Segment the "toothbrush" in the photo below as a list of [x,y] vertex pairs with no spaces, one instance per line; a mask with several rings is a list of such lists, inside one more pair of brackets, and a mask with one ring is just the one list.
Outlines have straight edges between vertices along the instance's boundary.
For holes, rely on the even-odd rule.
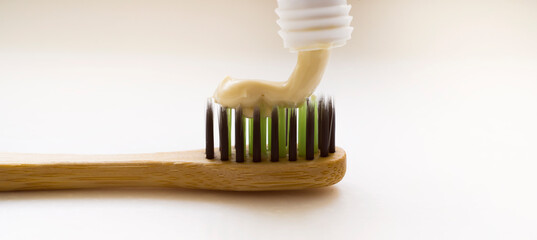
[[[213,121],[215,104],[210,100],[207,106],[206,123],[206,149],[178,152],[110,155],[87,155],[0,153],[0,191],[134,187],[188,188],[195,189],[246,191],[292,190],[323,187],[333,185],[342,179],[346,170],[346,154],[344,150],[335,146],[335,109],[333,100],[329,98],[311,96],[299,105],[281,104],[268,108],[262,104],[249,106],[241,105],[232,107],[223,105],[217,106],[220,144],[218,149],[214,148],[214,136]],[[345,0],[278,0],[279,7],[276,11],[280,18],[278,22],[282,29],[279,33],[286,47],[304,54],[327,51],[331,48],[341,46],[349,39],[352,29],[349,25],[351,18],[348,14],[350,7]],[[235,119],[235,152],[231,146],[231,119],[234,113]],[[325,70],[323,65],[320,74]]]
[[[228,134],[221,134],[220,149],[213,149],[211,143],[213,135],[209,134],[207,149],[179,152],[109,155],[37,154],[9,153],[0,153],[0,191],[48,190],[55,189],[111,188],[124,187],[149,187],[244,191],[290,190],[324,187],[335,184],[343,178],[346,168],[346,154],[344,150],[335,146],[333,133],[329,132],[335,128],[335,122],[330,114],[335,114],[331,101],[321,98],[317,104],[319,108],[319,129],[318,136],[320,151],[311,158],[298,154],[296,148],[297,128],[309,128],[306,134],[309,151],[312,151],[315,130],[311,127],[315,117],[312,100],[307,107],[308,119],[297,122],[296,109],[289,109],[289,138],[287,146],[290,152],[289,156],[280,157],[278,147],[284,143],[276,141],[280,139],[278,124],[273,125],[271,135],[272,145],[270,159],[265,157],[269,153],[261,155],[261,141],[254,141],[254,152],[258,153],[259,157],[244,155],[240,161],[238,157],[246,149],[238,147],[235,154],[225,150],[229,148]],[[207,129],[212,130],[212,103],[209,103],[207,114]],[[260,124],[259,111],[256,110],[254,124],[259,129]],[[228,119],[227,109],[220,109],[220,119]],[[227,124],[220,124],[220,133],[230,130]],[[237,119],[242,119],[239,108]],[[244,121],[238,120],[235,124],[239,125]],[[238,139],[242,139],[239,131],[235,131],[240,135]],[[225,152],[223,156],[218,150]],[[283,119],[277,116],[273,119]],[[299,112],[304,111],[303,107]],[[259,135],[260,131],[255,131]]]

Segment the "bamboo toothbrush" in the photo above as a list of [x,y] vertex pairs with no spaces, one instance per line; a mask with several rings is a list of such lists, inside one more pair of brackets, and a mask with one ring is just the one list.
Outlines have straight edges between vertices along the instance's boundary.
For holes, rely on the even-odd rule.
[[[271,117],[270,152],[266,152],[266,148],[262,148],[260,134],[262,130],[259,110],[254,113],[250,142],[253,150],[245,154],[246,145],[242,141],[244,137],[244,121],[240,109],[235,110],[235,139],[239,141],[235,153],[231,154],[229,142],[230,129],[225,121],[230,116],[225,108],[220,108],[220,148],[215,151],[212,137],[213,115],[212,102],[207,107],[207,148],[203,150],[161,153],[110,155],[78,155],[42,154],[0,153],[0,191],[126,187],[153,187],[248,191],[286,190],[312,188],[328,186],[339,182],[345,174],[346,155],[343,149],[335,147],[334,137],[335,121],[335,112],[330,100],[327,104],[321,100],[318,105],[318,114],[315,114],[314,104],[311,100],[298,110],[300,115],[307,116],[297,121],[296,108],[287,109],[289,120],[286,124],[287,117],[278,115],[286,110],[276,108]],[[315,133],[317,131],[318,149],[314,149]],[[279,127],[284,127],[288,125],[288,131],[281,131]],[[297,130],[299,135],[297,150]]]
[[[337,183],[343,178],[346,168],[346,152],[335,145],[335,110],[333,99],[311,97],[303,101],[314,90],[321,78],[328,56],[328,49],[344,45],[353,30],[349,25],[352,17],[348,16],[350,7],[345,0],[278,0],[279,9],[275,12],[281,17],[278,23],[282,28],[280,34],[286,47],[299,52],[299,60],[303,62],[296,67],[293,75],[295,83],[300,80],[312,83],[308,86],[285,84],[278,89],[302,94],[278,94],[276,90],[271,92],[278,98],[300,99],[303,104],[297,108],[292,104],[277,104],[268,115],[264,104],[250,106],[242,105],[230,108],[222,106],[217,107],[220,145],[218,149],[214,148],[213,130],[214,102],[208,102],[206,121],[206,150],[160,153],[109,155],[24,154],[20,153],[0,153],[0,191],[125,187],[155,187],[245,191],[289,190],[323,187]],[[235,116],[235,145],[234,152],[231,144],[232,116]],[[260,89],[251,84],[253,91]],[[243,110],[253,111],[243,114]],[[251,100],[247,98],[240,101]]]
[[345,172],[345,152],[337,147],[336,153],[324,158],[317,158],[313,161],[299,160],[295,162],[281,161],[277,163],[268,162],[239,164],[235,162],[224,162],[205,159],[203,150],[180,152],[116,155],[61,155],[33,154],[0,153],[0,191],[50,190],[59,189],[107,188],[128,187],[151,187],[246,191],[290,190],[322,187],[331,185],[340,181]]

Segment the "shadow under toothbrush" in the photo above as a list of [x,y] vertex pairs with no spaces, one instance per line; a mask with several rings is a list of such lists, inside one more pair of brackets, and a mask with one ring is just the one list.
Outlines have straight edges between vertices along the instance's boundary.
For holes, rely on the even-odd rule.
[[11,192],[0,192],[0,203],[10,201],[32,201],[36,200],[45,201],[76,201],[89,199],[93,201],[118,199],[121,200],[151,200],[181,202],[222,205],[245,209],[257,212],[271,212],[276,209],[287,215],[299,214],[328,207],[340,197],[340,190],[336,187],[326,187],[324,188],[299,190],[293,191],[242,192],[217,191],[205,190],[183,189],[100,189],[78,190],[31,191]]

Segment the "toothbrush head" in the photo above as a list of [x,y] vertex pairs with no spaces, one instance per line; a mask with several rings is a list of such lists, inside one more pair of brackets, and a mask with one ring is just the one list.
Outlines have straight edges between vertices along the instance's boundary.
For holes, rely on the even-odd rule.
[[[271,190],[286,190],[312,188],[330,186],[340,181],[346,173],[346,154],[344,150],[335,146],[335,106],[332,98],[311,96],[306,102],[297,108],[274,107],[271,114],[267,117],[262,115],[257,107],[254,111],[253,117],[247,118],[243,115],[240,107],[232,109],[216,105],[209,100],[206,119],[207,133],[213,133],[213,107],[218,113],[218,130],[220,143],[216,155],[211,134],[207,134],[206,158],[221,169],[225,168],[230,171],[219,171],[226,179],[234,184],[224,186],[228,190],[250,191]],[[231,128],[234,125],[235,141],[234,152],[231,146]],[[233,118],[234,124],[230,124]]]
[[[259,107],[255,109],[252,118],[245,117],[241,107],[233,109],[220,106],[216,106],[218,114],[219,155],[220,161],[228,161],[234,157],[234,161],[239,163],[248,162],[258,162],[269,161],[273,162],[286,161],[294,162],[298,159],[312,160],[318,157],[325,157],[336,151],[335,142],[335,106],[332,98],[312,96],[298,108],[274,107],[271,114],[266,117],[260,113]],[[206,115],[206,159],[215,159],[213,132],[213,114],[215,105],[210,99],[207,104]],[[233,153],[231,145],[232,133],[232,120],[234,114],[234,128],[235,152]]]

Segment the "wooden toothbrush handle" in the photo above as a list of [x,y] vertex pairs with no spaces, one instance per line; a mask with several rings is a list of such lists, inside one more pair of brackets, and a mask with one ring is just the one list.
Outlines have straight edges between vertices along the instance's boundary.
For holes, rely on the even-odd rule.
[[346,155],[343,149],[338,148],[336,152],[327,158],[318,158],[312,161],[300,160],[296,162],[289,162],[284,159],[277,163],[264,162],[260,163],[236,163],[232,161],[209,160],[205,159],[204,150],[162,153],[107,155],[30,154],[10,153],[0,153],[0,191],[100,188],[123,187],[148,187],[183,188],[246,191],[286,190],[312,188],[327,186],[339,182],[345,173],[346,161]]

